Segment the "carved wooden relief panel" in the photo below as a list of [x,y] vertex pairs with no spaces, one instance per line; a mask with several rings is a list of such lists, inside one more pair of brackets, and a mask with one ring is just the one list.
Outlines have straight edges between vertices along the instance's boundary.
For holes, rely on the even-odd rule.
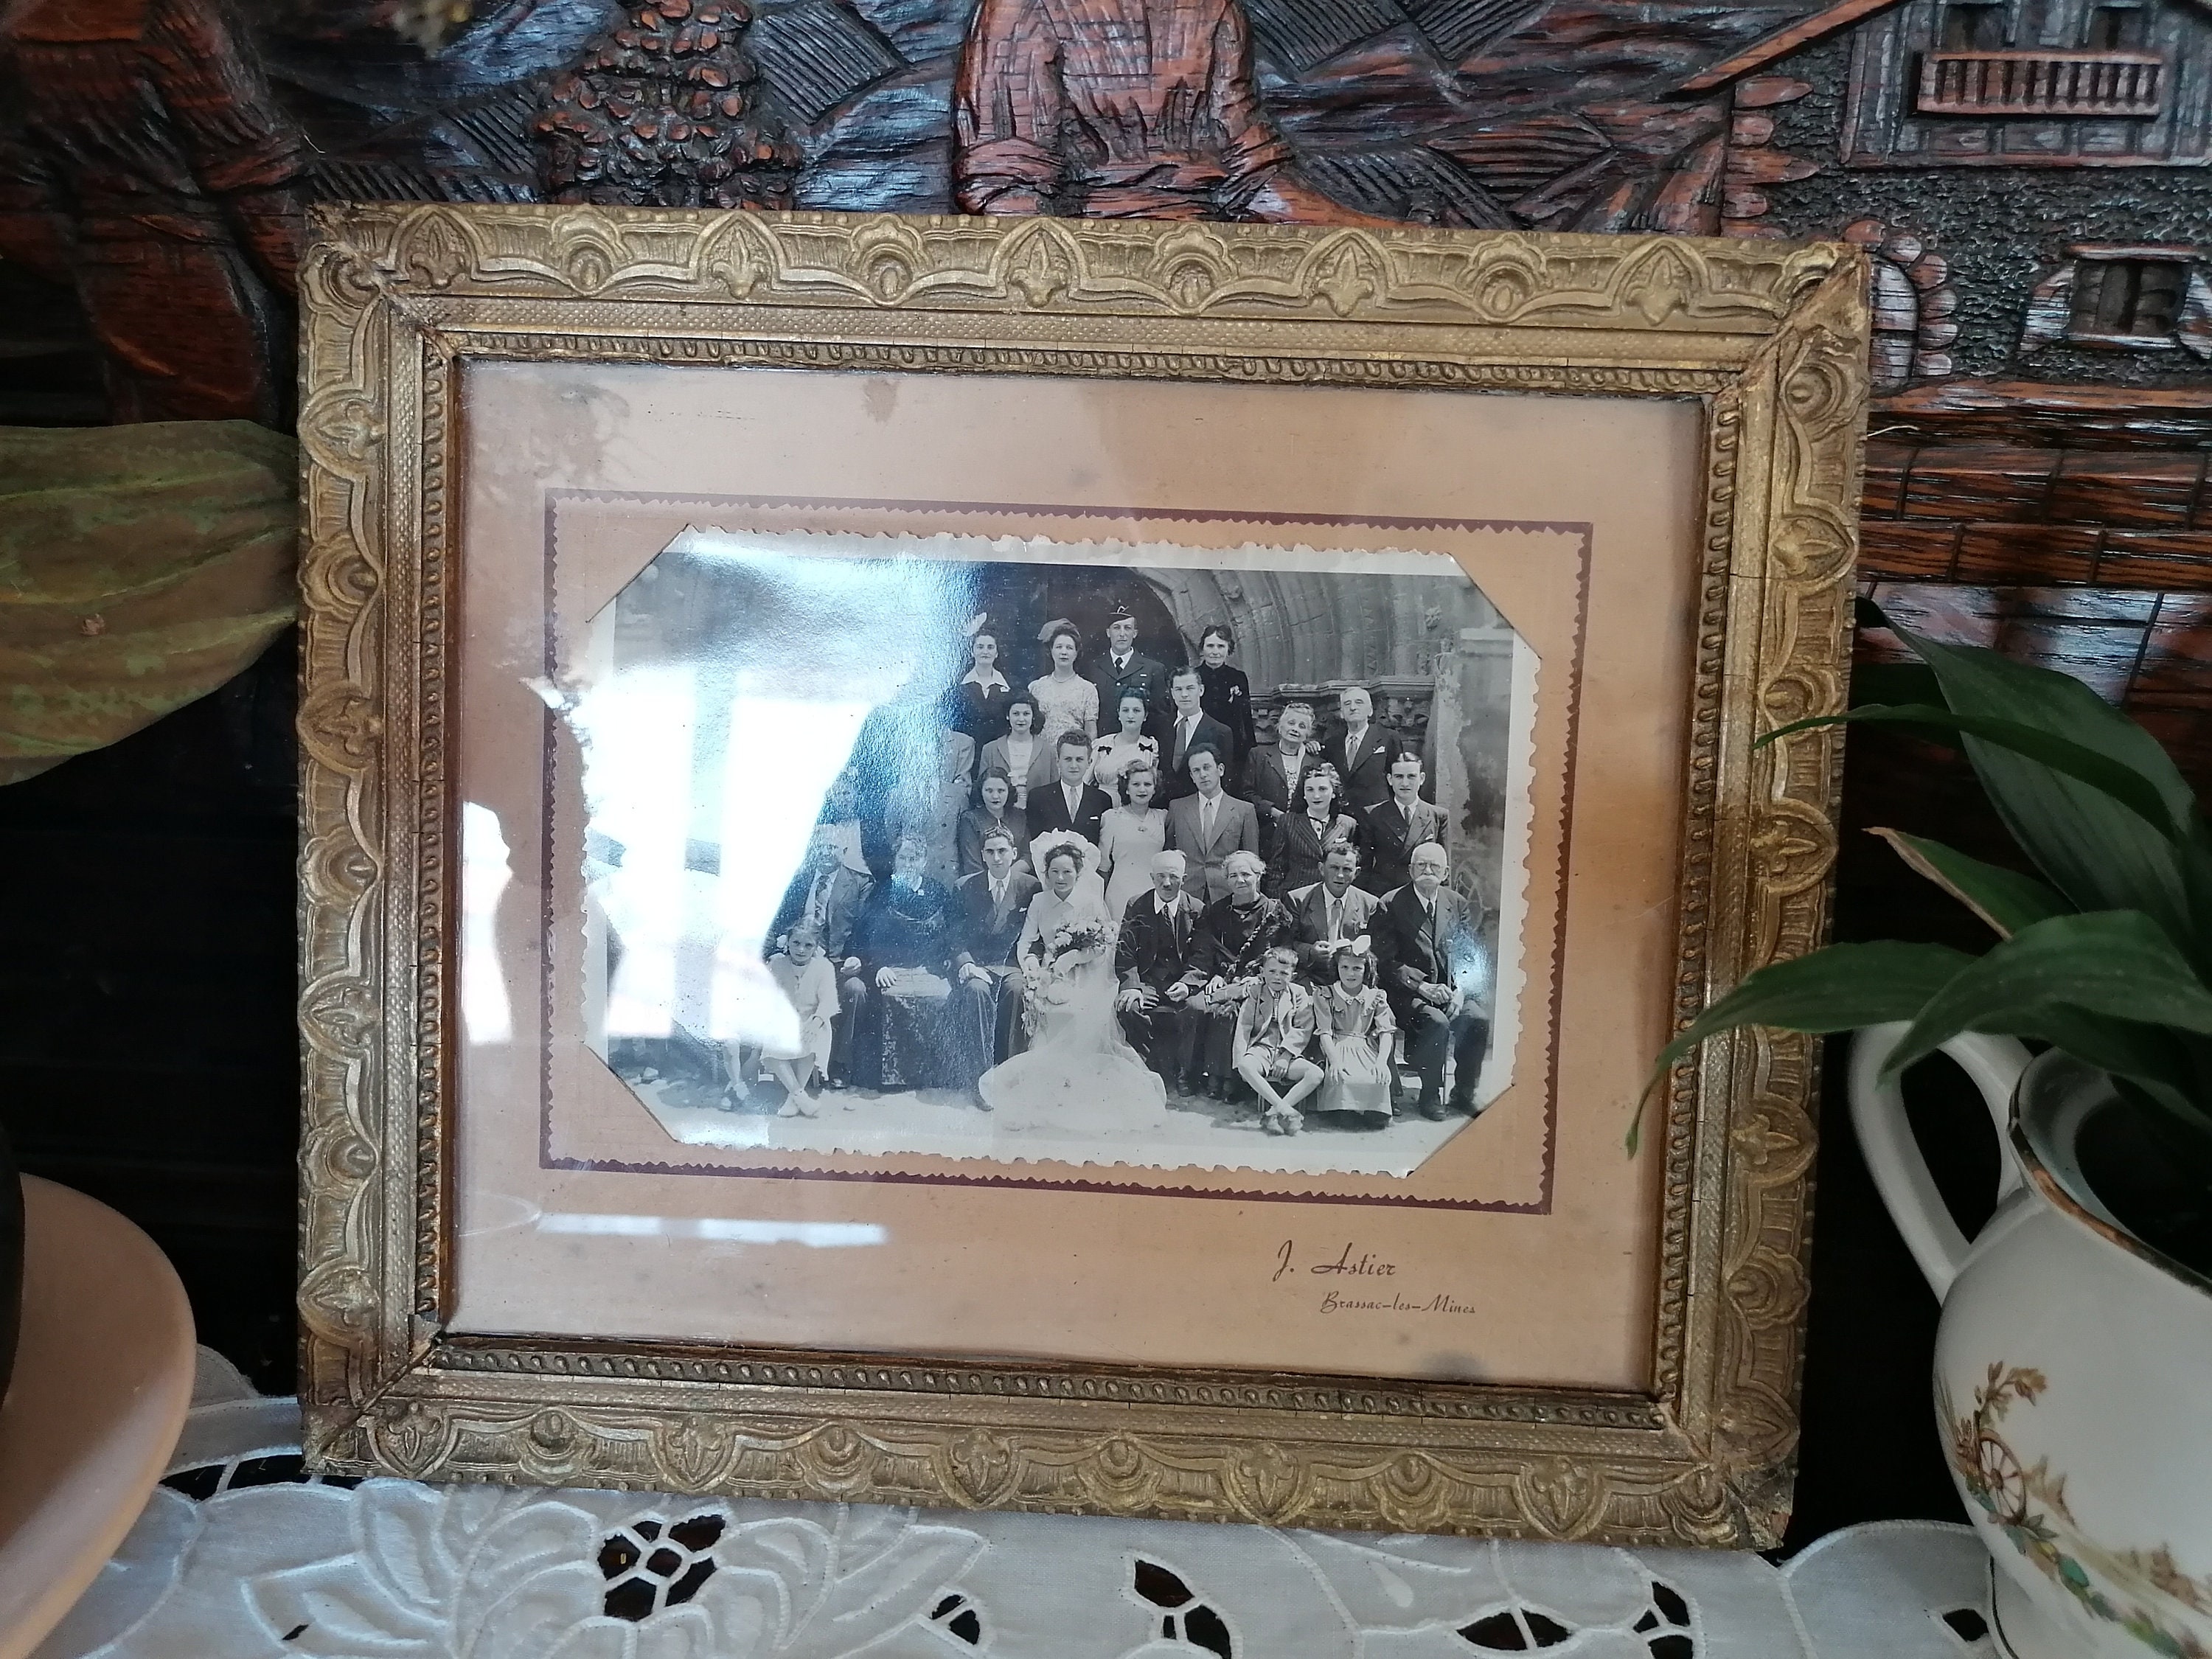
[[1867,234],[1912,254],[1877,258],[1877,304],[1892,319],[1876,372],[1892,392],[1955,376],[2032,377],[2039,386],[2127,384],[2156,394],[2127,424],[2141,442],[2163,406],[2202,397],[2198,345],[2212,325],[2201,249],[2212,240],[2211,14],[2194,0],[2027,7],[2014,0],[1851,0],[1717,8],[1670,0],[489,0],[458,22],[408,14],[399,23],[441,36],[435,54],[396,41],[386,10],[325,0],[238,20],[217,0],[30,0],[0,54],[0,252],[75,287],[107,351],[120,416],[269,411],[282,402],[289,248],[307,199],[450,199],[1255,219],[1764,236]]
[[[2005,501],[2013,450],[2052,473],[2196,468],[2212,425],[2212,15],[2202,1],[1791,0],[1726,8],[1680,0],[528,0],[397,6],[317,0],[240,17],[220,0],[27,0],[0,43],[0,274],[31,271],[74,296],[106,371],[112,417],[288,416],[292,252],[304,204],[315,199],[581,202],[1417,223],[1448,227],[1849,238],[1873,256],[1876,471],[1958,478]],[[2056,493],[1964,519],[1911,491],[1869,501],[1870,576],[2177,591],[2212,587],[2203,491],[2152,523],[2120,495]]]

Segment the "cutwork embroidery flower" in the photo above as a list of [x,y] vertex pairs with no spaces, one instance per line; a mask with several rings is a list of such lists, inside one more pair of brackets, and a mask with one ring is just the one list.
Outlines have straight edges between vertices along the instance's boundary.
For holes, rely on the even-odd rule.
[[248,1580],[245,1591],[261,1622],[294,1653],[340,1659],[370,1651],[392,1659],[830,1659],[866,1647],[909,1622],[923,1621],[982,1546],[974,1533],[916,1522],[912,1510],[838,1511],[835,1525],[769,1515],[765,1507],[629,1495],[429,1487],[380,1480],[366,1483],[356,1496],[350,1551]]

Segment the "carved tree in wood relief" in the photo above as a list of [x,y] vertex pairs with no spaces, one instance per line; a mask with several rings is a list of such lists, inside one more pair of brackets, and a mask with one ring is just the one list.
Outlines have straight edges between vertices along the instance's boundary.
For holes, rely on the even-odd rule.
[[800,157],[781,124],[757,106],[758,71],[738,44],[752,15],[742,0],[653,0],[631,10],[617,27],[594,40],[580,64],[553,82],[533,130],[543,152],[545,191],[551,200],[620,205],[738,209],[787,208]]

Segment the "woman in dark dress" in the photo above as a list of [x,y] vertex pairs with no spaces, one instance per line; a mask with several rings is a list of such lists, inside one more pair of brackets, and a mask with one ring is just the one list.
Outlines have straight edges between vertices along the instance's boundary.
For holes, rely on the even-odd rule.
[[1223,864],[1230,893],[1206,906],[1194,943],[1194,966],[1206,985],[1190,1001],[1201,1020],[1194,1053],[1207,1079],[1205,1091],[1217,1098],[1227,1098],[1229,1090],[1243,1087],[1231,1066],[1234,1030],[1243,1001],[1258,982],[1266,954],[1275,945],[1291,942],[1294,925],[1285,905],[1261,890],[1267,867],[1257,854],[1242,850],[1231,854]]
[[1277,821],[1277,847],[1265,890],[1279,897],[1319,881],[1327,850],[1340,842],[1358,845],[1359,824],[1343,796],[1340,781],[1334,768],[1323,763],[1307,770],[1302,781],[1303,803],[1299,809],[1283,814]]
[[952,963],[959,947],[957,912],[949,890],[926,874],[929,852],[921,842],[902,837],[893,854],[891,878],[875,885],[854,927],[848,951],[860,963],[842,985],[851,1024],[850,1084],[864,1088],[894,1090],[959,1086],[966,1076],[959,1050],[961,1037],[951,1006]]
[[1227,664],[1234,647],[1233,635],[1226,626],[1211,625],[1201,634],[1199,672],[1203,686],[1202,711],[1228,728],[1236,749],[1229,758],[1224,775],[1231,779],[1241,777],[1243,762],[1255,741],[1250,688],[1245,673]]
[[999,647],[995,635],[987,628],[977,632],[970,641],[971,665],[947,699],[946,722],[971,738],[978,752],[988,743],[1005,735],[1006,728],[1005,709],[1014,690],[998,666]]
[[1012,837],[1018,852],[1017,868],[1027,869],[1027,850],[1030,841],[1024,811],[1012,805],[1013,786],[1006,771],[994,766],[983,773],[975,790],[980,805],[961,814],[958,830],[959,872],[963,877],[984,869],[981,851],[983,837],[994,829],[1005,829]]

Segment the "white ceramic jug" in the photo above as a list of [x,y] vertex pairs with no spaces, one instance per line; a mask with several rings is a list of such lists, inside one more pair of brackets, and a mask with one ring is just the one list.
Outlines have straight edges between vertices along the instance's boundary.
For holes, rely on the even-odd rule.
[[1852,1040],[1850,1094],[1854,1122],[1883,1200],[1942,1302],[1934,1392],[1952,1475],[1993,1559],[2000,1637],[2018,1659],[2192,1659],[2212,1654],[2212,1284],[2138,1243],[2115,1222],[2081,1176],[2075,1150],[2080,1127],[2113,1097],[2105,1075],[2055,1052],[2033,1060],[2010,1039],[1966,1036],[1944,1046],[1982,1092],[1998,1126],[2003,1163],[1996,1213],[1970,1244],[1948,1212],[1911,1133],[1899,1088],[1876,1077],[1905,1028],[1897,1024],[1863,1030]]

